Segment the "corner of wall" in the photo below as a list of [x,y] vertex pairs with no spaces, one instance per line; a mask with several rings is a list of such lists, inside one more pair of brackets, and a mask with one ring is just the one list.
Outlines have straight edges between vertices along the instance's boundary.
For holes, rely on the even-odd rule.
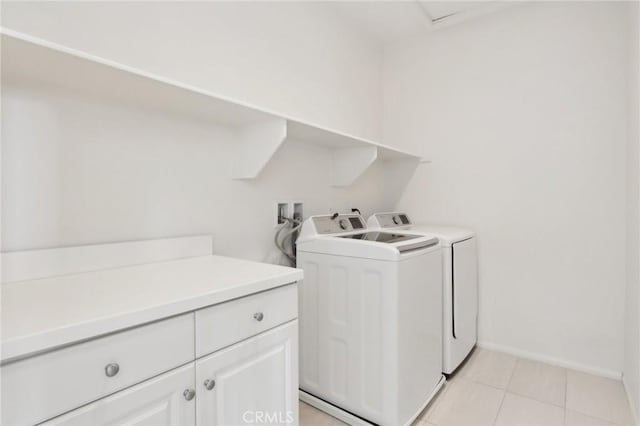
[[628,76],[629,92],[628,115],[627,179],[627,258],[626,285],[624,371],[622,379],[631,409],[634,416],[635,424],[640,425],[640,270],[640,226],[639,222],[640,208],[640,56],[640,3],[631,1],[628,5],[631,9],[629,25],[629,72]]

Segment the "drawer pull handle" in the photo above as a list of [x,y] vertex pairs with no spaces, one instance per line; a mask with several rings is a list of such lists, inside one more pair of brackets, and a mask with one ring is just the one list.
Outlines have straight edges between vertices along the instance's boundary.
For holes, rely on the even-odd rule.
[[196,393],[195,390],[191,389],[186,389],[183,393],[185,400],[190,401],[194,398]]
[[262,312],[258,312],[253,315],[253,318],[257,321],[262,321],[264,317],[264,314]]
[[105,368],[105,373],[107,377],[113,377],[117,375],[119,371],[119,365],[116,363],[109,363]]
[[208,390],[212,390],[215,386],[216,383],[215,380],[211,379],[206,379],[204,382],[204,387]]

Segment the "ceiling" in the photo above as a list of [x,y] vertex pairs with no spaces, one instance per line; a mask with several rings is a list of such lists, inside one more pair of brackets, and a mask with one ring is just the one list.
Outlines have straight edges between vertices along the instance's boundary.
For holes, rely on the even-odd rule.
[[338,12],[346,17],[361,29],[385,44],[425,34],[435,30],[468,20],[509,6],[510,2],[488,1],[431,1],[415,0],[411,1],[401,0],[386,1],[338,1],[330,3]]

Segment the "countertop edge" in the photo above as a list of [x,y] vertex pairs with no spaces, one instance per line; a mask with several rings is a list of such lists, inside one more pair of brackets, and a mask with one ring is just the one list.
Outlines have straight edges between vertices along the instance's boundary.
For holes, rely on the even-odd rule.
[[260,292],[287,285],[293,284],[303,278],[303,272],[299,270],[293,270],[282,275],[231,287],[161,305],[124,313],[109,317],[98,318],[65,327],[48,330],[41,333],[22,336],[1,342],[0,351],[0,361],[2,365],[45,352],[58,349],[109,334],[187,313],[210,306],[226,302]]

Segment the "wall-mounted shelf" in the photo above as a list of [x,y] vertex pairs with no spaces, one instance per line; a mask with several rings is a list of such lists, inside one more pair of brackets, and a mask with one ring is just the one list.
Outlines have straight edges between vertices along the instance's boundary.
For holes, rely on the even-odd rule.
[[234,152],[235,157],[232,162],[232,178],[237,179],[255,179],[283,143],[287,140],[309,142],[327,147],[332,151],[332,185],[337,186],[349,186],[376,161],[407,161],[416,165],[422,161],[419,156],[389,147],[379,143],[317,126],[224,97],[185,83],[169,79],[51,42],[2,28],[2,73],[3,85],[14,86],[51,83],[59,87],[78,90],[105,98],[214,122],[237,129],[241,146]]

